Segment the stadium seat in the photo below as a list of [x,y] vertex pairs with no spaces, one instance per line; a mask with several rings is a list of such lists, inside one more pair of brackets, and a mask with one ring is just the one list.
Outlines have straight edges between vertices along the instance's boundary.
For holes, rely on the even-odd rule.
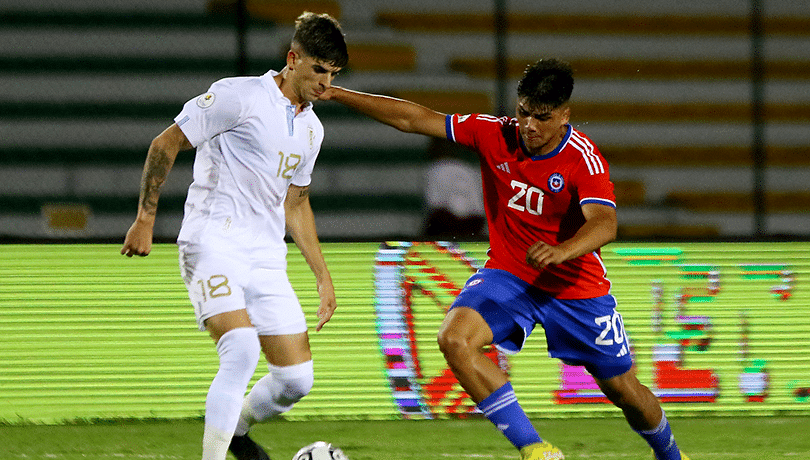
[[[340,20],[341,14],[340,2],[333,0],[245,0],[246,6],[248,12],[252,17],[282,24],[292,24],[303,11],[311,11],[319,13],[327,13]],[[225,13],[229,14],[234,13],[237,5],[236,0],[209,0],[207,7],[209,12],[219,14]]]
[[[719,192],[671,191],[667,196],[665,202],[668,206],[699,212],[717,212],[721,213],[736,212],[742,212],[749,213],[754,211],[754,204],[751,193]],[[788,213],[807,212],[810,208],[810,192],[793,191],[789,192],[780,192],[773,191],[765,193],[765,206],[769,213]]]
[[[624,15],[535,14],[522,12],[507,15],[508,32],[513,33],[541,34],[554,33],[573,33],[639,35],[656,35],[665,30],[667,34],[680,35],[739,36],[749,34],[749,18],[712,15],[690,16],[664,15],[658,16]],[[494,20],[490,13],[423,12],[388,10],[377,13],[377,24],[400,30],[437,33],[467,32],[491,33],[494,29]],[[767,18],[763,24],[765,33],[794,36],[810,35],[810,19],[798,17]]]
[[634,180],[614,180],[614,192],[616,197],[617,205],[622,207],[631,206],[640,206],[645,204],[646,198],[646,193],[644,181]]
[[[632,166],[641,167],[654,165],[660,167],[675,166],[717,167],[726,166],[735,166],[750,167],[754,164],[751,147],[723,146],[656,146],[652,145],[632,146],[610,145],[601,150],[612,165]],[[764,150],[769,165],[783,167],[810,167],[810,148],[802,146],[792,147],[768,146]]]
[[423,105],[440,112],[449,114],[458,113],[462,114],[481,113],[492,113],[493,109],[489,94],[482,92],[465,91],[461,90],[457,91],[431,91],[414,89],[412,90],[398,90],[393,92],[393,96],[405,99]]
[[[440,4],[426,0],[411,0],[405,4],[332,0],[245,0],[249,15],[247,70],[236,66],[234,16],[236,0],[164,0],[158,10],[117,0],[115,9],[100,6],[44,8],[35,0],[23,0],[0,10],[0,31],[12,39],[0,44],[0,84],[9,89],[0,98],[0,123],[7,127],[0,145],[0,213],[20,223],[3,227],[28,235],[51,225],[25,226],[32,216],[43,220],[43,207],[53,203],[84,206],[92,216],[88,226],[123,235],[137,201],[137,176],[150,140],[175,116],[180,106],[217,79],[239,73],[254,75],[281,68],[293,20],[304,10],[329,13],[343,22],[351,58],[337,85],[404,98],[446,113],[496,113],[494,23],[489,0]],[[540,51],[571,61],[578,81],[572,103],[572,122],[595,141],[611,166],[622,216],[620,235],[637,238],[714,236],[731,228],[711,219],[732,209],[739,215],[750,214],[750,199],[730,193],[704,195],[707,189],[738,189],[736,180],[755,164],[747,133],[751,127],[749,21],[747,9],[738,5],[711,6],[686,16],[664,2],[637,5],[638,14],[607,7],[598,14],[573,4],[562,15],[530,0],[509,1],[507,83],[513,85]],[[313,182],[313,204],[321,215],[333,207],[337,216],[388,211],[416,222],[421,218],[419,180],[410,181],[408,191],[387,180],[370,192],[364,181],[345,181],[359,170],[379,181],[374,168],[396,161],[395,169],[415,174],[427,165],[427,140],[382,126],[336,103],[318,102],[316,110],[327,132]],[[810,95],[810,60],[804,51],[810,38],[810,16],[787,0],[770,2],[763,24],[766,39],[764,105],[766,173],[789,173],[791,187],[800,188],[799,172],[810,170]],[[786,198],[769,194],[768,211],[806,215],[810,205],[800,190],[785,190]],[[30,181],[12,172],[20,169],[45,171],[58,177],[79,179],[53,181],[54,186],[26,195]],[[655,174],[671,174],[682,167],[702,178],[688,185],[691,196],[669,188],[673,182]],[[185,178],[176,189],[163,191],[161,210],[179,215],[182,211]],[[323,234],[339,236],[349,220],[324,218]],[[179,158],[172,179],[190,174],[192,154]],[[655,225],[670,214],[690,214],[686,221]],[[113,189],[104,184],[121,184],[125,172],[135,185]],[[114,225],[106,220],[112,213],[121,217]],[[683,210],[704,210],[696,217]],[[722,177],[726,184],[704,178]],[[706,173],[721,168],[724,174]]]
[[697,239],[714,238],[720,236],[720,230],[714,226],[708,225],[673,225],[669,224],[655,225],[634,225],[619,225],[618,230],[618,239],[625,240],[677,239]]
[[[749,78],[751,73],[750,64],[747,59],[691,59],[687,60],[659,59],[622,59],[577,58],[569,60],[579,78],[604,78],[642,80],[657,79],[706,80],[729,79],[742,79]],[[805,62],[793,60],[774,60],[767,61],[765,68],[765,77],[773,79],[788,79],[805,80],[810,78],[810,66]],[[453,58],[450,64],[450,69],[478,78],[494,78],[496,65],[492,58]],[[533,60],[524,58],[514,58],[507,61],[507,73],[510,78],[519,78],[525,68]]]
[[400,72],[411,72],[416,70],[416,52],[413,47],[406,45],[394,43],[360,43],[349,41],[347,45],[349,52],[350,59],[347,67],[352,71],[366,71],[373,72],[377,71]]
[[[607,121],[614,122],[618,121],[633,122],[680,122],[691,121],[747,123],[751,120],[751,105],[743,102],[715,103],[698,103],[624,102],[585,102],[575,101],[571,103],[572,114],[580,121]],[[810,122],[810,105],[804,104],[780,104],[766,104],[763,113],[763,121],[774,122]]]

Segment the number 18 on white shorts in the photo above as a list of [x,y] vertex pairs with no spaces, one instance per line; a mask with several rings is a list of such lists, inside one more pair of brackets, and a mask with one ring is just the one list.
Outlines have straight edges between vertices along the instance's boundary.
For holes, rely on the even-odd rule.
[[218,251],[196,245],[180,245],[179,262],[182,276],[201,331],[205,329],[205,321],[212,316],[245,308],[259,335],[286,335],[302,333],[307,330],[306,321],[299,301],[288,279],[285,264],[251,257],[249,251]]

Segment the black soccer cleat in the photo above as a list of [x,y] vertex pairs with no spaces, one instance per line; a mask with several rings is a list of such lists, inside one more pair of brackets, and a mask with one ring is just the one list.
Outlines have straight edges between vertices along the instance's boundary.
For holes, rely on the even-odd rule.
[[229,450],[237,460],[270,460],[270,457],[266,453],[261,446],[256,443],[246,434],[242,436],[233,436],[233,437],[229,446]]

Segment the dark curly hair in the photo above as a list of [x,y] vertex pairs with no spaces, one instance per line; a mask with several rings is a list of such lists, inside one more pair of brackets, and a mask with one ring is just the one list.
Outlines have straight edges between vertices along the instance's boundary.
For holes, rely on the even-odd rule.
[[345,67],[348,61],[348,51],[340,25],[337,20],[327,14],[317,14],[310,12],[304,12],[297,18],[295,30],[292,41],[293,46],[298,45],[307,55],[340,68]]
[[517,93],[519,98],[525,98],[532,108],[538,108],[542,107],[553,109],[560,107],[568,101],[572,93],[574,84],[573,71],[569,63],[556,59],[542,59],[527,67],[518,85]]

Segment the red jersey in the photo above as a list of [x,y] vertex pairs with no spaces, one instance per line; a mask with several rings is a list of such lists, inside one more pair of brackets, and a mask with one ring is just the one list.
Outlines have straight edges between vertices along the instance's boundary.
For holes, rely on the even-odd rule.
[[598,297],[609,294],[610,286],[599,250],[558,265],[550,265],[540,271],[526,263],[526,255],[529,247],[539,240],[555,246],[572,237],[585,222],[581,206],[592,202],[616,208],[614,192],[607,163],[590,139],[570,126],[559,146],[547,155],[532,157],[523,145],[516,119],[479,114],[465,115],[447,115],[446,126],[448,139],[471,148],[479,153],[485,208],[489,229],[490,247],[486,267],[505,270],[557,298],[564,299],[578,299]]

